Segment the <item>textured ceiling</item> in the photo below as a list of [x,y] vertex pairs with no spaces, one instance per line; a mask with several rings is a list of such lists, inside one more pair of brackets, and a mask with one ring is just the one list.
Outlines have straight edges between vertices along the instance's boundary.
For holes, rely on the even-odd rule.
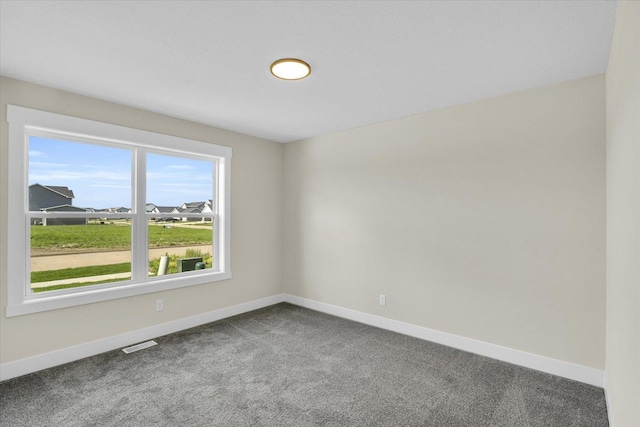
[[[70,2],[52,1],[2,1],[0,12],[0,71],[2,75],[282,142],[291,141],[604,72],[607,61],[616,8],[615,1],[457,1],[391,2],[273,1],[246,2],[182,1],[99,1]],[[270,63],[282,57],[300,57],[312,66],[312,76],[302,81],[281,81],[269,73]]]

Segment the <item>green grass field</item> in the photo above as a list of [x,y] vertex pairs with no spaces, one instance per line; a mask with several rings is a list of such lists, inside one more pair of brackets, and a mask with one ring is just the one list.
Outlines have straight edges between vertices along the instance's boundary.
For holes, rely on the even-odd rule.
[[127,262],[128,263],[123,263],[107,265],[102,265],[83,267],[69,268],[45,271],[31,272],[31,283],[35,283],[74,278],[85,277],[98,276],[102,275],[129,272],[131,271],[131,263]]
[[[131,272],[131,263],[120,263],[116,264],[69,268],[55,270],[31,272],[31,284],[57,280],[83,278],[111,274]],[[202,257],[205,264],[205,268],[212,268],[212,258],[210,253],[198,250],[188,249],[183,256],[171,255],[166,274],[174,274],[178,272],[177,263],[177,258],[192,257]],[[93,285],[128,280],[123,278],[116,278],[104,280],[55,285],[43,287],[37,287],[31,288],[35,293]],[[157,271],[160,262],[160,258],[156,258],[149,261],[149,274],[154,276]]]
[[[79,249],[110,249],[117,250],[131,248],[131,230],[130,225],[90,224],[85,225],[43,226],[37,225],[31,226],[31,249],[57,251]],[[208,227],[196,228],[176,227],[166,228],[154,225],[149,227],[149,248],[208,244],[212,242],[212,234],[210,223]]]
[[[54,253],[67,250],[122,250],[131,248],[131,226],[125,222],[114,224],[100,224],[45,226],[37,225],[31,226],[31,249]],[[198,224],[199,228],[190,228],[177,226],[165,227],[157,225],[149,225],[149,248],[157,248],[212,244],[212,225],[208,224]],[[32,272],[31,277],[31,283],[35,284],[57,280],[85,278],[89,279],[94,276],[130,272],[131,264],[127,262],[117,264],[92,266]],[[40,292],[120,281],[129,279],[110,279],[101,281],[91,281],[32,288],[33,292]],[[185,257],[203,256],[207,268],[211,268],[212,263],[211,254],[203,254],[199,251],[188,251]],[[168,274],[177,272],[177,256],[173,255],[170,264]],[[154,275],[158,268],[159,258],[149,261],[150,273]]]
[[108,280],[88,282],[77,283],[57,285],[40,288],[34,288],[31,290],[35,293],[64,289],[80,287],[91,285],[94,285],[108,283],[125,280],[126,279],[108,279]]

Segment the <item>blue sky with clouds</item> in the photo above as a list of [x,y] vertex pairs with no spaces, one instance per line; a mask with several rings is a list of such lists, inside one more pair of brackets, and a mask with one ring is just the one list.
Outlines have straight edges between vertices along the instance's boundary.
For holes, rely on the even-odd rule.
[[[74,191],[75,198],[72,205],[85,208],[131,207],[131,165],[132,151],[125,149],[110,147],[31,136],[29,140],[29,185],[37,183],[47,186],[65,186]],[[178,206],[184,202],[203,201],[212,198],[213,166],[211,162],[172,156],[149,154],[147,158],[147,202],[162,206]]]

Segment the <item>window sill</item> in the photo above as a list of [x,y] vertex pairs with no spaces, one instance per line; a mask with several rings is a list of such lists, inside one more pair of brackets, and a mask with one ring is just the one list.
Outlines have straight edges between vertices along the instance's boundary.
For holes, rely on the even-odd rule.
[[211,272],[179,277],[167,276],[161,279],[155,278],[151,281],[147,280],[140,282],[129,282],[116,286],[98,288],[94,287],[78,292],[50,295],[39,295],[35,297],[25,297],[21,304],[7,305],[6,312],[6,317],[11,317],[59,309],[140,295],[167,290],[210,283],[223,280],[227,280],[232,278],[231,272]]

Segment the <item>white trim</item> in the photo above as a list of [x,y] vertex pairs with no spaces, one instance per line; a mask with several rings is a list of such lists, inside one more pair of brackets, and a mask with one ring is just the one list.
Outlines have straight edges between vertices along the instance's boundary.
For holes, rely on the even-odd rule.
[[142,150],[134,150],[132,158],[131,176],[132,190],[132,211],[136,214],[131,220],[132,231],[131,240],[131,279],[137,282],[144,282],[148,275],[148,261],[144,263],[140,262],[134,262],[134,260],[149,260],[148,244],[149,220],[146,214],[146,210],[140,213],[142,206],[146,206],[146,196],[147,182],[146,177],[147,167],[146,160],[147,154]]
[[[134,147],[143,146],[151,150],[159,147],[164,151],[172,151],[177,154],[183,155],[190,152],[198,158],[202,157],[202,142],[186,138],[168,135],[70,116],[22,107],[11,105],[7,105],[7,122],[16,124],[24,129],[28,127],[33,133],[44,134],[53,131],[56,135],[63,134],[71,138],[82,140],[88,137],[93,144],[98,140],[102,140],[108,145],[112,143]],[[206,154],[217,157],[232,157],[232,151],[230,147],[205,143],[209,145]]]
[[615,424],[613,414],[613,410],[611,401],[609,397],[608,387],[606,373],[605,371],[604,380],[604,388],[605,400],[607,412],[608,417],[609,427],[615,427]]
[[183,273],[177,277],[173,275],[162,276],[162,278],[155,277],[153,281],[137,282],[129,281],[117,282],[116,287],[110,283],[102,285],[94,285],[81,292],[73,292],[74,288],[50,291],[45,296],[40,296],[36,299],[28,299],[23,296],[21,303],[13,304],[8,303],[6,307],[6,317],[16,316],[69,307],[98,302],[106,301],[191,286],[215,282],[232,278],[232,272],[208,272],[208,270],[201,270],[192,272]]
[[433,342],[521,366],[600,387],[604,387],[604,371],[564,361],[477,340],[431,329],[346,308],[288,294],[284,294],[284,301],[303,307],[399,333]]
[[610,427],[614,426],[610,402],[605,383],[604,372],[596,369],[488,343],[357,311],[288,294],[280,294],[232,306],[107,338],[86,343],[0,365],[0,381],[27,374],[116,349],[168,334],[283,302],[292,304],[377,327],[478,354],[525,367],[604,388]]
[[[160,291],[230,279],[232,275],[230,259],[230,213],[231,177],[230,164],[233,148],[199,141],[21,107],[7,105],[7,120],[9,124],[9,146],[8,217],[9,227],[7,239],[12,245],[12,250],[8,252],[6,317],[9,317],[109,300]],[[147,276],[147,232],[146,193],[145,156],[150,153],[182,157],[210,161],[215,164],[213,180],[217,190],[210,196],[218,201],[215,215],[178,215],[197,218],[212,217],[213,226],[212,237],[212,253],[216,263],[209,272],[181,273],[178,277],[162,278]],[[132,213],[61,212],[29,212],[27,203],[28,175],[28,135],[38,135],[58,138],[62,135],[70,140],[131,150],[132,159],[131,176],[132,194]],[[131,243],[132,280],[87,287],[66,289],[34,295],[29,287],[29,250],[28,244],[31,218],[56,218],[60,217],[85,218],[132,218],[133,233]],[[54,191],[39,183],[41,187]]]
[[208,323],[276,304],[283,302],[284,298],[282,294],[258,299],[177,320],[99,340],[89,342],[12,362],[5,363],[0,365],[0,382],[9,379],[74,361],[124,347],[133,344]]

